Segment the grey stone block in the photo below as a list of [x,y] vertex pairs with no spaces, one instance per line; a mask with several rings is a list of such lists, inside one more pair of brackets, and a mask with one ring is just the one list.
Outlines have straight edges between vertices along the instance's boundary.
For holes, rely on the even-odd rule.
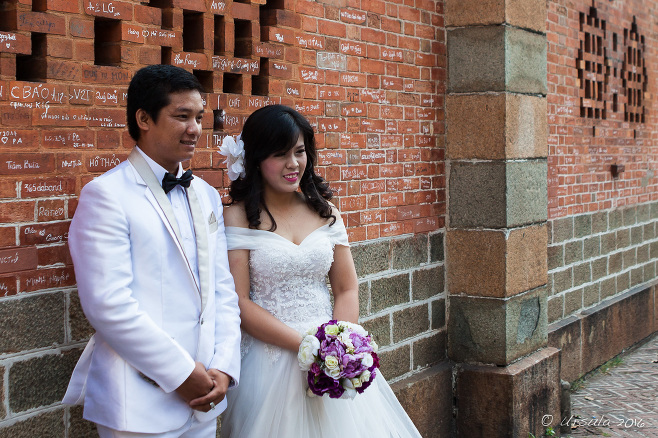
[[58,292],[31,296],[26,296],[20,299],[0,300],[0,353],[12,353],[49,346],[53,344],[62,344],[65,340],[65,324],[64,320],[65,302],[63,293]]
[[655,263],[651,262],[652,263],[648,263],[643,266],[644,280],[646,282],[653,280],[656,276],[656,268]]
[[[3,378],[0,378],[0,420],[5,418],[5,417],[7,413],[5,407],[5,395],[4,380],[5,368],[2,366],[0,366],[0,376],[3,376]],[[0,436],[2,433],[0,428],[0,430]]]
[[554,272],[553,276],[554,278],[553,289],[554,287],[554,295],[573,287],[573,272],[571,267],[564,270]]
[[440,262],[445,260],[444,251],[444,235],[443,231],[438,233],[430,234],[429,238],[430,246],[430,262]]
[[548,270],[551,271],[561,267],[565,265],[564,252],[564,246],[562,245],[547,246],[547,256]]
[[655,259],[658,258],[658,242],[651,242],[650,245],[650,255],[651,259]]
[[616,252],[618,253],[611,254],[608,259],[608,274],[614,274],[620,272],[622,269],[623,261],[621,252]]
[[33,416],[4,428],[0,428],[0,438],[61,438],[65,436],[64,409],[62,408],[51,412],[43,413]]
[[366,280],[366,282],[360,282],[358,291],[359,295],[359,316],[366,316],[370,314],[369,310],[370,298],[370,289],[369,284]]
[[414,300],[423,300],[442,293],[445,291],[444,280],[444,266],[437,266],[429,269],[420,269],[412,272],[412,296]]
[[362,326],[369,332],[380,347],[385,347],[392,344],[391,343],[390,315],[386,315],[369,320],[361,322]]
[[406,269],[414,267],[427,262],[428,258],[428,239],[426,234],[419,234],[414,236],[398,239],[391,241],[391,260],[393,269]]
[[591,262],[592,270],[592,281],[598,280],[604,277],[608,274],[607,269],[607,259],[602,257],[594,260]]
[[622,220],[623,226],[631,226],[636,224],[637,222],[637,210],[635,206],[631,206],[622,210]]
[[582,309],[583,305],[583,289],[575,289],[577,290],[570,291],[565,294],[564,310],[565,316],[567,316],[573,313]]
[[652,219],[658,219],[658,202],[653,202],[655,203],[650,204],[650,214]]
[[555,296],[551,297],[548,301],[548,322],[551,323],[562,319],[564,315],[563,309],[564,309],[564,295]]
[[98,433],[95,423],[82,419],[83,411],[82,406],[70,406],[70,413],[69,438],[98,438]]
[[379,241],[377,242],[367,243],[352,245],[351,250],[355,264],[356,272],[359,277],[384,271],[389,269],[389,241]]
[[408,345],[403,345],[399,347],[385,352],[380,351],[378,354],[380,361],[380,368],[384,377],[388,380],[398,377],[410,371],[411,369],[411,347]]
[[431,328],[434,330],[440,329],[445,326],[446,316],[446,312],[445,299],[440,299],[431,302]]
[[482,27],[461,28],[448,30],[447,35],[448,57],[448,92],[497,91],[504,91],[506,86],[505,29],[502,25]]
[[589,214],[574,216],[574,237],[581,238],[592,234],[592,215]]
[[574,224],[573,217],[566,217],[551,221],[552,225],[552,243],[559,243],[573,238],[574,228]]
[[584,239],[583,244],[583,259],[590,259],[599,256],[601,253],[601,239],[599,235],[590,237]]
[[617,244],[616,232],[613,231],[605,234],[601,235],[601,254],[608,254],[616,250]]
[[644,277],[643,268],[640,266],[636,268],[630,270],[631,287],[636,286],[643,283],[644,281]]
[[630,236],[632,246],[633,245],[637,245],[640,244],[643,240],[643,226],[636,226],[630,229],[631,238]]
[[585,286],[583,290],[583,307],[589,307],[600,302],[600,289],[601,283],[595,283],[590,285]]
[[617,293],[625,292],[629,289],[631,284],[630,279],[630,273],[628,272],[624,272],[616,276],[617,284]]
[[423,368],[437,363],[446,359],[446,331],[441,331],[431,336],[418,340],[413,343],[413,369]]
[[402,274],[396,276],[374,280],[371,283],[371,312],[375,313],[389,307],[404,303],[409,302],[409,274]]
[[649,248],[650,248],[649,244],[645,244],[636,248],[636,263],[639,264],[643,264],[649,261]]
[[628,248],[631,244],[631,236],[630,229],[626,228],[621,228],[623,229],[619,229],[615,232],[616,240],[616,247],[618,250]]
[[545,221],[547,217],[547,169],[545,160],[535,160],[516,162],[503,162],[453,163],[451,167],[449,193],[451,207],[449,211],[451,226],[459,228],[487,227],[492,228],[512,227]]
[[507,226],[516,226],[545,221],[547,217],[547,160],[535,160],[534,161],[510,162],[507,165]]
[[627,269],[632,267],[636,265],[637,263],[636,249],[635,248],[631,248],[622,252],[623,268],[623,269]]
[[567,242],[565,245],[565,264],[567,265],[575,263],[583,260],[583,240],[574,240],[576,241]]
[[449,349],[449,357],[456,362],[479,362],[506,365],[546,344],[547,338],[547,301],[545,288],[541,288],[505,299],[497,298],[485,298],[461,296],[451,296],[448,325]]
[[449,65],[448,84],[448,92],[504,91],[528,93],[545,95],[547,90],[546,73],[546,36],[507,26],[479,26],[448,30],[447,34]]
[[608,229],[611,231],[615,230],[621,227],[623,223],[622,216],[622,210],[616,209],[617,210],[612,210],[609,212],[608,219]]
[[418,335],[429,330],[430,328],[430,319],[429,308],[427,304],[422,304],[422,305],[406,308],[393,313],[393,342],[396,343],[408,338]]
[[610,278],[606,279],[601,282],[601,288],[600,290],[601,300],[605,299],[616,294],[617,290],[616,284],[616,280],[615,276]]
[[94,331],[93,327],[89,323],[86,318],[81,307],[78,294],[75,292],[69,294],[70,298],[69,310],[68,310],[70,329],[71,337],[73,341],[76,341],[88,339],[93,335]]
[[597,212],[592,215],[592,233],[594,234],[606,232],[608,229],[608,213],[605,211],[601,212]]
[[651,219],[651,209],[649,204],[645,204],[641,205],[637,205],[637,211],[636,215],[637,221],[638,223],[647,222]]
[[12,412],[20,412],[30,409],[48,405],[60,401],[64,395],[67,383],[82,350],[71,350],[60,354],[49,354],[23,361],[14,363],[9,370],[9,405]]
[[579,265],[574,266],[573,270],[574,274],[574,286],[579,286],[583,284],[591,281],[591,267],[590,262],[586,262]]
[[643,235],[645,240],[651,240],[655,238],[656,237],[655,228],[655,223],[648,223],[650,224],[645,224],[643,227]]

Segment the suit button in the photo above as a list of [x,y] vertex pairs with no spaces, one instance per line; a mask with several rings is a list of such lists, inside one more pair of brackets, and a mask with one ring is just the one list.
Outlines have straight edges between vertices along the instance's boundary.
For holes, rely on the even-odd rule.
[[200,323],[202,326],[204,324],[204,320],[205,319],[201,318]]

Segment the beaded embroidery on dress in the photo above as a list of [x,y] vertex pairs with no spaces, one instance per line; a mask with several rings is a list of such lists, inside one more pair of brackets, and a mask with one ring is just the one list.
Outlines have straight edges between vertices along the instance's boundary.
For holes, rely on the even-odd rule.
[[[325,397],[307,397],[306,373],[300,370],[295,353],[259,341],[243,332],[241,380],[238,386],[227,393],[228,407],[222,417],[221,436],[235,438],[269,437],[274,438],[333,438],[344,435],[346,431],[354,438],[420,437],[380,372],[369,389],[352,400],[332,399]],[[228,249],[250,249],[251,299],[286,324],[302,333],[327,321],[332,317],[331,297],[326,282],[326,276],[332,264],[335,245],[349,245],[345,228],[340,220],[333,225],[326,224],[312,232],[298,245],[272,232],[234,227],[226,227]]]

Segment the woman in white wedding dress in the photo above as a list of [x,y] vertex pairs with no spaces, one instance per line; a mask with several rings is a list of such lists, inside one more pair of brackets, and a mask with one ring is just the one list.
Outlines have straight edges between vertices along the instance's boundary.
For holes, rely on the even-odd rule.
[[[243,128],[244,168],[240,166],[240,147],[233,143],[234,156],[228,160],[231,172],[230,204],[224,211],[230,265],[239,298],[243,332],[241,377],[239,385],[227,393],[228,407],[222,417],[221,436],[228,438],[334,438],[342,436],[357,438],[421,437],[379,371],[371,386],[353,399],[332,399],[327,396],[308,397],[306,373],[301,371],[297,361],[297,352],[305,331],[333,319],[358,322],[358,283],[345,229],[338,210],[328,202],[331,193],[326,183],[315,172],[316,152],[313,130],[308,121],[296,111],[279,104],[257,109],[247,120]],[[327,274],[330,282],[333,304],[326,283]]]

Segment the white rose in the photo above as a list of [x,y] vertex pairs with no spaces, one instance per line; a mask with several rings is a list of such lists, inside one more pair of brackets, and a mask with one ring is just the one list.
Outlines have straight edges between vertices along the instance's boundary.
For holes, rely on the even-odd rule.
[[362,365],[363,365],[368,368],[373,365],[374,361],[372,355],[370,354],[365,354],[361,361]]
[[338,335],[338,339],[345,345],[347,349],[350,353],[354,351],[354,346],[349,336],[349,332],[343,332]]
[[302,371],[308,371],[315,360],[316,355],[317,356],[320,346],[320,342],[315,336],[311,335],[307,335],[302,341],[300,345],[298,355],[297,355],[299,364]]
[[370,344],[372,348],[375,353],[378,351],[378,345],[373,338],[372,340],[371,338]]
[[368,333],[361,325],[352,323],[347,321],[340,321],[339,324],[342,328],[345,328],[364,337],[368,335]]
[[358,379],[362,384],[367,382],[370,380],[371,376],[371,372],[367,370],[365,370],[359,377]]
[[335,336],[337,335],[339,331],[339,327],[337,325],[333,324],[331,325],[329,325],[325,326],[325,334],[333,336]]
[[324,373],[328,376],[334,379],[338,379],[339,375],[340,377],[340,372],[341,372],[339,367],[331,369],[329,368],[328,368],[324,370]]
[[339,362],[336,356],[330,355],[325,357],[325,363],[326,367],[333,370],[334,369],[339,368]]
[[363,383],[360,379],[361,378],[354,378],[350,379],[352,384],[354,387],[355,388],[359,388],[361,387]]

